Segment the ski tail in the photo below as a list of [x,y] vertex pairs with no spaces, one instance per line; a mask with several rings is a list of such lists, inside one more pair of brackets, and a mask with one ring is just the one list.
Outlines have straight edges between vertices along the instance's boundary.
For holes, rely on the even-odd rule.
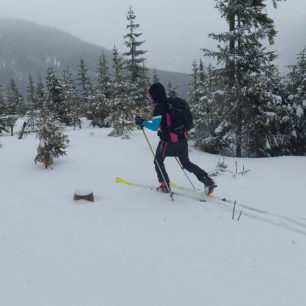
[[[176,188],[176,189],[188,192],[195,193],[200,193],[200,191],[198,190],[185,187],[175,184],[177,183],[171,182],[170,185],[172,187]],[[215,188],[211,188],[213,189],[207,190],[206,194],[210,197],[213,197],[213,194],[212,196],[214,189]]]
[[178,185],[173,182],[170,182],[170,186],[183,191],[194,192],[196,192],[196,190],[181,186]]

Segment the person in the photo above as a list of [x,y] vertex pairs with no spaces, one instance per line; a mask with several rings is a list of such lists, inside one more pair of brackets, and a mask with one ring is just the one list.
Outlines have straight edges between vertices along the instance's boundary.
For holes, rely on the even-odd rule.
[[189,160],[188,153],[187,133],[180,133],[176,134],[170,131],[171,124],[171,120],[167,103],[168,98],[164,87],[161,83],[158,82],[151,85],[147,91],[147,95],[150,100],[154,102],[153,119],[150,121],[145,120],[139,116],[135,116],[135,123],[142,128],[144,127],[154,131],[158,131],[158,136],[161,138],[157,147],[154,162],[155,168],[160,185],[156,188],[163,192],[170,192],[170,180],[165,168],[164,161],[167,156],[176,157],[178,158],[183,168],[195,175],[199,181],[203,183],[206,191],[209,196],[217,186],[214,180],[208,176],[206,172],[198,166],[194,164]]

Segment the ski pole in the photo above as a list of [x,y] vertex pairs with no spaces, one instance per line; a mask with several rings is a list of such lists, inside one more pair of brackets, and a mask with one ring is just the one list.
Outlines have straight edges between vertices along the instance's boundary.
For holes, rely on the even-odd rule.
[[154,158],[155,158],[155,154],[151,145],[145,132],[143,127],[141,127],[142,130],[148,144]]
[[190,183],[194,190],[196,190],[196,189],[192,182],[188,176],[183,166],[178,157],[175,157],[176,160],[183,172]]
[[174,201],[173,196],[172,194],[169,186],[165,179],[164,175],[162,171],[158,161],[157,160],[154,152],[152,147],[146,134],[143,127],[141,127],[142,130],[148,144],[148,146],[149,146],[155,161],[161,174],[166,185],[166,187],[172,200],[173,201]]

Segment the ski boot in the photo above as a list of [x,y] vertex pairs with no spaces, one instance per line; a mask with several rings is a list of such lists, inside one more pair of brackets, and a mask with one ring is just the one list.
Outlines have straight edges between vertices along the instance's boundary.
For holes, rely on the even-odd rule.
[[214,180],[208,176],[205,176],[202,181],[204,184],[204,188],[206,193],[210,196],[213,192],[214,190],[217,186]]
[[[169,193],[169,192],[168,188],[171,189],[170,188],[169,184],[170,183],[166,184],[163,180],[161,183],[160,181],[160,185],[155,189],[158,191],[165,193]],[[168,187],[167,189],[167,185],[169,186]]]

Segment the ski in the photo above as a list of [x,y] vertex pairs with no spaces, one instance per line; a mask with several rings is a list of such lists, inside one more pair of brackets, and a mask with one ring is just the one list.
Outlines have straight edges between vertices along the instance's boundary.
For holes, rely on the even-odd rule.
[[[185,190],[179,190],[171,193],[175,196],[180,196],[184,197],[198,201],[202,202],[206,202],[207,200],[204,195],[198,194],[193,194],[189,192],[182,192]],[[153,190],[158,192],[156,189],[156,187],[148,185],[137,183],[131,182],[124,179],[120,177],[116,177],[116,182],[119,183],[131,186],[140,188],[145,189]],[[166,193],[164,194],[168,195],[170,194]]]
[[[179,190],[180,190],[194,194],[201,194],[201,191],[199,190],[192,189],[187,187],[181,186],[173,182],[170,182],[170,186]],[[235,201],[229,200],[228,199],[219,197],[212,194],[210,195],[205,195],[209,198],[220,200],[220,201],[229,203],[234,204]]]

